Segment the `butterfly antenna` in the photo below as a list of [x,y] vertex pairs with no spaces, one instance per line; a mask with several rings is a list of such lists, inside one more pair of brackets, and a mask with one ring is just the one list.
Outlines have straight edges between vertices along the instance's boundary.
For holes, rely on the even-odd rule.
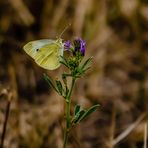
[[67,25],[61,33],[59,37],[60,39],[61,37],[65,31],[70,27],[68,26],[72,26],[71,25],[72,24]]

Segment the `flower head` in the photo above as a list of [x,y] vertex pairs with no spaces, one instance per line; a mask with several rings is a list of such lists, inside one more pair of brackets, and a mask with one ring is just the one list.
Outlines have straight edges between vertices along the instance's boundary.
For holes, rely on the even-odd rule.
[[80,50],[83,56],[85,55],[86,43],[85,41],[81,40],[80,44],[81,44]]
[[64,42],[64,46],[66,50],[69,50],[71,46],[71,42],[69,40]]
[[79,51],[83,56],[85,55],[85,51],[86,47],[84,46],[86,46],[86,42],[84,41],[80,38],[76,39],[74,41],[75,51],[74,49],[75,52]]

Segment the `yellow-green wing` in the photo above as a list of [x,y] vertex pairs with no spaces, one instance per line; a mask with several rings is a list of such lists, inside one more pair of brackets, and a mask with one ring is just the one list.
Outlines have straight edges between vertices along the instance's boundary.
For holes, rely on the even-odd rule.
[[55,42],[53,43],[52,43],[45,45],[38,50],[38,54],[36,54],[34,58],[36,63],[43,68],[50,70],[53,70],[59,67],[60,65],[60,55],[63,55],[63,47],[59,44]]
[[53,40],[47,39],[43,39],[41,40],[32,41],[26,44],[23,48],[27,54],[33,58],[34,59],[35,55],[36,57],[38,53],[38,49],[39,49],[45,45],[56,42]]

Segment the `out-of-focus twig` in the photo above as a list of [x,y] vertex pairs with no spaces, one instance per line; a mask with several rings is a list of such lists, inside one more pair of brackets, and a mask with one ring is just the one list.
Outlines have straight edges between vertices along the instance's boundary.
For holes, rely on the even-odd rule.
[[94,24],[95,24],[92,28],[92,30],[95,29],[94,32],[92,39],[89,44],[87,48],[90,49],[94,50],[95,54],[96,53],[96,49],[98,50],[99,47],[105,44],[106,45],[109,39],[112,38],[113,32],[108,26],[107,23],[107,6],[105,1],[98,1],[98,6],[99,8],[96,13],[94,20]]
[[146,123],[145,122],[144,129],[144,144],[143,148],[147,148],[147,136],[148,124]]
[[123,132],[113,140],[112,144],[113,146],[120,142],[122,140],[132,132],[139,124],[147,115],[148,113],[146,112],[145,112],[133,123]]
[[113,145],[111,144],[110,143],[112,143],[114,138],[115,128],[116,121],[115,123],[116,119],[115,121],[116,117],[115,119],[116,115],[116,109],[113,103],[112,114],[111,123],[110,130],[110,134],[109,141],[110,141],[108,147],[109,148],[113,148]]
[[90,6],[92,1],[88,0],[77,0],[77,7],[76,7],[73,25],[75,35],[80,36],[81,36],[82,31],[84,23],[85,17],[87,11],[89,6]]
[[29,11],[27,7],[23,2],[22,0],[11,0],[9,1],[11,5],[16,12],[19,17],[23,23],[27,26],[29,26],[34,22],[34,18],[30,11]]
[[6,131],[8,120],[9,115],[10,111],[10,107],[12,98],[12,93],[11,92],[7,92],[9,91],[5,89],[3,90],[2,91],[0,95],[6,95],[7,97],[7,103],[5,117],[3,127],[1,139],[0,148],[3,148],[4,147],[4,143]]
[[65,11],[68,5],[68,0],[64,0],[60,1],[59,5],[57,5],[53,18],[53,26],[56,26],[57,25],[64,14]]

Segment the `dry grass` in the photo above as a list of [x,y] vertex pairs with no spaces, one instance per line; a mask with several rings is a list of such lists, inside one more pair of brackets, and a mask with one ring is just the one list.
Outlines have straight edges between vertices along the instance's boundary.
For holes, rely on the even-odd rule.
[[[94,56],[94,61],[92,68],[84,78],[78,81],[73,96],[73,104],[78,101],[84,108],[96,103],[100,103],[102,108],[76,128],[71,134],[69,148],[88,148],[125,147],[138,148],[143,146],[144,133],[143,132],[144,122],[147,122],[147,116],[141,117],[147,111],[148,105],[148,77],[147,72],[148,62],[148,56],[147,52],[148,44],[148,4],[146,0],[73,0],[65,0],[11,0],[7,1],[0,1],[0,91],[9,88],[13,93],[14,99],[12,103],[9,122],[5,144],[6,148],[12,148],[16,147],[27,148],[61,148],[62,141],[63,107],[63,102],[61,98],[57,97],[53,91],[48,89],[47,85],[42,79],[42,73],[47,71],[40,68],[28,58],[21,48],[28,41],[43,38],[56,38],[68,24],[72,24],[62,37],[65,39],[72,39],[76,36],[80,36],[87,41],[87,56]],[[5,105],[5,99],[0,97],[0,132],[2,132],[2,125],[4,117]],[[59,70],[47,72],[51,77],[58,77],[64,68],[57,69]],[[139,121],[133,129],[117,142],[117,138],[121,136],[131,125],[135,125],[137,120]]]

